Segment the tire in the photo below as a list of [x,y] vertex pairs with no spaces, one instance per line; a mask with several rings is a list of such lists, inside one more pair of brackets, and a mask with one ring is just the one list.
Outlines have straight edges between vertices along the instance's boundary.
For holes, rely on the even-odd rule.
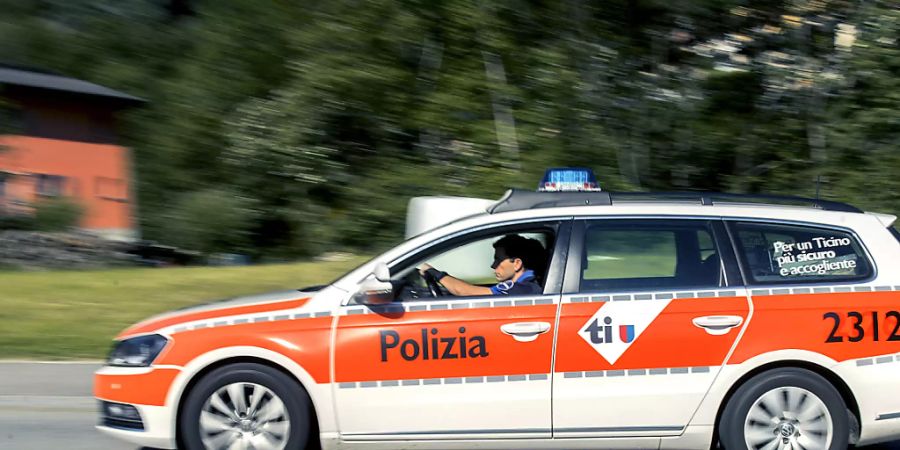
[[728,402],[718,424],[718,434],[722,445],[726,450],[747,449],[779,450],[784,449],[829,450],[847,449],[850,425],[846,405],[838,391],[823,377],[809,370],[797,368],[782,368],[765,372],[755,376],[741,385]]
[[253,448],[257,450],[304,450],[310,438],[311,405],[307,392],[288,376],[278,370],[264,365],[252,363],[236,363],[218,368],[203,377],[189,393],[179,421],[179,430],[183,444],[187,450],[210,450],[227,449],[236,440],[241,440],[249,445],[240,448]]

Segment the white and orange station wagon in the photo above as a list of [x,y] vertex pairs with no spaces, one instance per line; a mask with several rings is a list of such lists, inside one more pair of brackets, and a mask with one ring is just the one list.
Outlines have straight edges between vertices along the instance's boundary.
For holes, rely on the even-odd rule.
[[[100,430],[137,444],[160,448],[215,449],[471,449],[709,449],[837,449],[900,438],[900,243],[891,226],[896,216],[863,212],[846,204],[805,199],[756,199],[724,194],[647,195],[598,192],[513,192],[482,211],[415,236],[327,286],[241,299],[174,312],[141,322],[120,333],[106,366],[96,373],[95,394],[101,404]],[[507,234],[519,234],[542,242],[547,262],[536,275],[544,292],[525,296],[452,297],[437,283],[423,280],[416,267],[425,262],[473,284],[491,284],[491,243]]]

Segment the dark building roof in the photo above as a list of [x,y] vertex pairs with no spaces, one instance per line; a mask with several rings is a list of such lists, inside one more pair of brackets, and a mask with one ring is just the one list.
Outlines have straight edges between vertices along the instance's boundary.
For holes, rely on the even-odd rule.
[[0,66],[0,85],[6,85],[18,87],[58,91],[66,93],[93,96],[126,103],[135,104],[146,103],[144,99],[133,96],[89,82],[81,80],[58,75],[8,67]]

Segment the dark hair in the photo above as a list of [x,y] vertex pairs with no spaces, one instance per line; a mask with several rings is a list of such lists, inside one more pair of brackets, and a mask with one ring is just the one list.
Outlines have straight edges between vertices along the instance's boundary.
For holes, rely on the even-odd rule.
[[517,258],[522,260],[525,267],[532,270],[537,274],[543,272],[546,261],[546,257],[544,247],[538,240],[526,238],[516,234],[512,234],[504,236],[492,244],[495,249],[503,249],[505,256],[509,258]]

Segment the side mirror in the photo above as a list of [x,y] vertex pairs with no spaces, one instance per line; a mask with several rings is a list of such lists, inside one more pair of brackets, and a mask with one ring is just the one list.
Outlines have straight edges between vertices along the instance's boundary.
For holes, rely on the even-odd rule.
[[372,275],[364,280],[360,286],[359,290],[355,296],[357,303],[371,306],[388,304],[392,302],[394,296],[392,283],[390,281],[390,274],[387,266],[383,263],[378,263],[374,269]]
[[373,270],[373,274],[376,280],[383,282],[390,282],[390,273],[386,263],[382,262],[378,262]]

